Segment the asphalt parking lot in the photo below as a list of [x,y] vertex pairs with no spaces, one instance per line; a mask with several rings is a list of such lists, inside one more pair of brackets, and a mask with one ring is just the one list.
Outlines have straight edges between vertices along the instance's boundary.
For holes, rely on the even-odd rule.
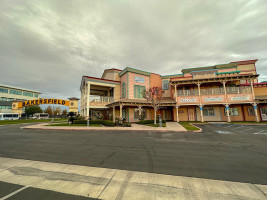
[[246,124],[224,123],[218,123],[214,122],[214,123],[201,124],[197,124],[197,126],[201,127],[204,131],[207,134],[212,133],[217,134],[215,133],[222,134],[246,134],[263,135],[267,135],[267,124],[265,125],[257,125],[259,124],[251,125]]
[[[23,125],[14,125],[0,126],[0,157],[23,159],[48,162],[106,168],[111,169],[117,169],[180,176],[202,178],[207,179],[229,181],[267,185],[267,134],[267,126],[262,126],[214,123],[197,125],[203,129],[203,133],[187,133],[157,132],[143,131],[145,132],[123,131],[73,131],[43,130],[34,130],[20,129]],[[39,195],[46,197],[44,199],[84,199],[76,196],[66,196],[63,194],[28,187],[24,189],[15,195],[7,199],[43,199]],[[6,194],[0,193],[0,195],[7,195],[19,189],[18,186],[5,186],[4,182],[0,186],[0,191],[6,191]],[[10,189],[1,189],[2,186]]]

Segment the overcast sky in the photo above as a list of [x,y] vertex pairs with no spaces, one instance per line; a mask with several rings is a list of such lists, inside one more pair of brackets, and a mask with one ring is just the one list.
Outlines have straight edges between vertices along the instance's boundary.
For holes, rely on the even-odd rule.
[[34,1],[14,0],[0,0],[0,83],[10,85],[37,90],[43,93],[43,97],[66,98],[72,96],[80,97],[79,86],[83,75],[101,77],[104,68],[116,68],[121,69],[128,67],[140,69],[165,75],[179,73],[182,68],[207,66],[241,60],[258,59],[257,65],[257,72],[261,74],[261,80],[267,79],[267,0],[163,0],[159,1],[155,0],[148,1],[140,0],[109,0],[105,1],[97,0],[38,0]]

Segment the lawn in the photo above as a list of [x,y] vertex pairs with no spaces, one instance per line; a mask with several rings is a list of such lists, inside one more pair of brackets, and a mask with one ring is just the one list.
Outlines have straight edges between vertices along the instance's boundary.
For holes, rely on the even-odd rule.
[[179,122],[181,126],[182,125],[186,130],[191,131],[195,131],[200,130],[200,129],[190,124],[192,122]]
[[[0,121],[0,125],[14,124],[27,123],[43,122],[51,122],[51,119],[43,119],[39,120],[33,119],[26,119],[28,120],[24,119],[26,120],[2,120]],[[64,121],[67,119],[54,119],[54,121]]]
[[[48,126],[87,126],[87,124],[75,124],[61,123],[62,124],[57,124],[45,125]],[[90,124],[90,127],[102,127],[101,124]]]

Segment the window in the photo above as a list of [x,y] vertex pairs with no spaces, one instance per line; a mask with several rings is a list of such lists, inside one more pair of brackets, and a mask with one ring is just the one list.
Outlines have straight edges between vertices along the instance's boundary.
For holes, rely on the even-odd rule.
[[38,94],[36,93],[35,92],[34,97],[38,98]]
[[9,90],[9,94],[22,95],[22,92],[17,90]]
[[251,116],[255,116],[255,111],[253,107],[248,107],[248,115]]
[[[239,116],[239,113],[238,108],[229,108],[229,115],[232,116]],[[226,107],[225,109],[225,116],[227,116]]]
[[203,108],[203,116],[215,116],[214,108]]
[[134,88],[134,98],[145,98],[143,97],[143,93],[145,90],[145,86],[143,86],[135,85]]
[[0,88],[0,93],[8,93],[8,89]]
[[29,92],[23,92],[24,97],[25,96],[28,96],[33,97],[33,93]]
[[168,90],[169,88],[169,80],[163,80],[162,82],[162,86],[163,90]]
[[122,98],[126,98],[126,85],[124,81],[122,84]]
[[6,97],[2,97],[1,96],[0,101],[7,101],[7,98]]

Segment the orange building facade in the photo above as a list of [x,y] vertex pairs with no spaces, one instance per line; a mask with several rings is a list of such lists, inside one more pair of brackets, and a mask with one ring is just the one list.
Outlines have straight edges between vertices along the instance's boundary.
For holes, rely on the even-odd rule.
[[157,110],[156,114],[161,116],[163,120],[172,121],[229,121],[267,121],[267,82],[259,83],[258,79],[259,75],[256,70],[256,64],[257,60],[247,60],[205,67],[191,68],[183,69],[181,74],[177,74],[161,76],[161,75],[127,67],[123,70],[113,69],[106,69],[101,78],[83,76],[80,87],[81,95],[81,115],[88,118],[95,119],[107,119],[115,121],[116,118],[123,118],[127,122],[137,122],[141,119],[154,119],[154,107],[147,100],[143,98],[143,91],[155,87],[161,87],[164,91],[164,95]]

